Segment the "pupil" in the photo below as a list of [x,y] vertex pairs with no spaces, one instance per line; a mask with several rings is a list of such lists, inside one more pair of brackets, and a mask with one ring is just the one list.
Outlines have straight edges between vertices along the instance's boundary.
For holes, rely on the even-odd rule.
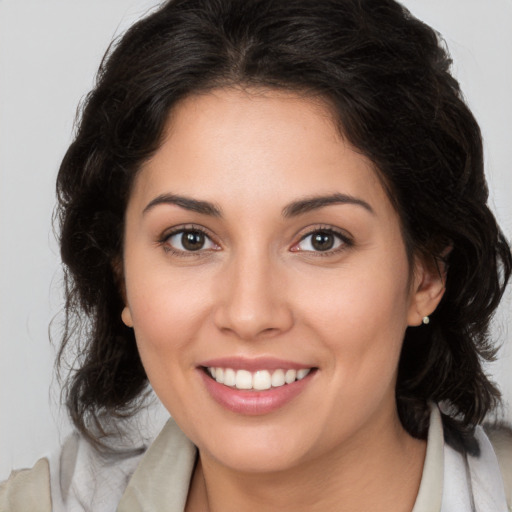
[[324,251],[328,250],[332,248],[334,244],[334,237],[332,234],[324,232],[319,232],[314,235],[312,240],[312,244],[315,249],[320,251]]
[[182,238],[182,244],[184,248],[190,251],[194,251],[198,250],[202,248],[204,244],[204,236],[201,232],[196,232],[190,231],[192,232],[187,232],[183,233]]

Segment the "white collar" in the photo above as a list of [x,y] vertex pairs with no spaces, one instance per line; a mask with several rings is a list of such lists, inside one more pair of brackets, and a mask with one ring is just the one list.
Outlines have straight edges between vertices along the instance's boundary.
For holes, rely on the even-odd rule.
[[433,405],[431,411],[426,455],[420,487],[414,508],[412,512],[508,512],[503,484],[497,459],[491,444],[481,427],[476,427],[475,436],[480,448],[480,453],[478,457],[459,453],[444,442],[443,428],[440,411],[437,406]]

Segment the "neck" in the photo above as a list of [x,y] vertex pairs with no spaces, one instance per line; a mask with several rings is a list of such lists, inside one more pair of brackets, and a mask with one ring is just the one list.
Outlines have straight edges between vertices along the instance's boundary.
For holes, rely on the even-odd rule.
[[229,510],[243,510],[248,512],[264,510],[289,510],[310,512],[332,510],[343,512],[360,512],[370,510],[378,510],[382,512],[411,512],[420,484],[426,446],[425,442],[414,439],[405,432],[398,419],[394,417],[386,429],[380,424],[373,424],[370,432],[360,432],[337,449],[307,462],[281,471],[269,473],[242,473],[223,466],[205,454],[201,454],[192,480],[186,512],[225,512]]

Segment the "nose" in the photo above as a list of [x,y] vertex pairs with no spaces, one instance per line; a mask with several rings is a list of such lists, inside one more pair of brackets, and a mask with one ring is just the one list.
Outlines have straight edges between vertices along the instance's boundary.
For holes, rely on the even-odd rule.
[[223,270],[215,315],[216,327],[225,332],[231,333],[244,340],[255,340],[261,338],[272,337],[289,330],[293,324],[293,314],[286,295],[286,287],[282,269],[276,264],[271,262],[269,256],[255,255],[255,257],[244,257],[232,262]]

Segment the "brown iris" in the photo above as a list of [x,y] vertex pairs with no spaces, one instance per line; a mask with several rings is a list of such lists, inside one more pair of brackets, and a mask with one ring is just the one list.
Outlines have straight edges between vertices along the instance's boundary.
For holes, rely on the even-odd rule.
[[186,250],[191,251],[196,251],[202,249],[205,243],[205,235],[198,231],[186,231],[182,233],[181,241],[182,245]]
[[333,234],[325,231],[321,231],[313,234],[312,236],[311,243],[314,249],[318,251],[325,251],[330,250],[334,246],[335,238]]

